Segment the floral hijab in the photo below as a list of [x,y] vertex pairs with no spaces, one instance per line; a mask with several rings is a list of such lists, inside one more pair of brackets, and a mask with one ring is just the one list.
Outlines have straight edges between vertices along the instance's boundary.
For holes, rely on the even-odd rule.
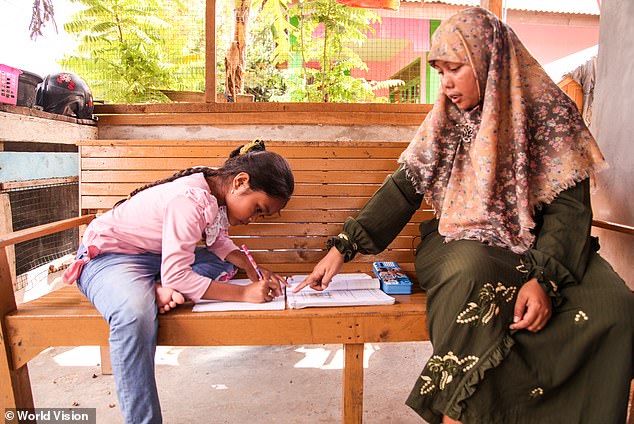
[[511,29],[485,9],[471,8],[458,13],[442,23],[433,36],[429,62],[437,60],[467,64],[474,70],[482,103],[469,111],[463,112],[441,93],[412,141],[399,159],[416,188],[433,207],[439,220],[439,231],[447,241],[457,239],[473,239],[521,253],[532,247],[535,238],[531,231],[535,224],[532,213],[544,203],[549,203],[561,192],[606,166],[597,144],[585,125],[573,102],[562,92],[525,48]]

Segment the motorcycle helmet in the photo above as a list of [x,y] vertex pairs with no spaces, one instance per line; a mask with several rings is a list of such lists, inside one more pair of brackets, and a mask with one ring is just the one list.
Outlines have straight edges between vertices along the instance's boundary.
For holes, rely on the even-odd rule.
[[93,111],[93,104],[91,91],[85,81],[75,74],[68,72],[63,72],[47,75],[45,78],[37,87],[35,104],[42,107],[43,111],[69,116],[73,116],[82,119],[91,119]]

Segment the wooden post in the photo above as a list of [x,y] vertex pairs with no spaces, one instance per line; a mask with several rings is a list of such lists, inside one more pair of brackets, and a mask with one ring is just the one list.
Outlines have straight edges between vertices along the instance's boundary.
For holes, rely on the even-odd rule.
[[112,375],[112,367],[109,349],[109,346],[100,346],[101,368],[102,375]]
[[205,73],[206,77],[205,82],[205,103],[216,103],[216,17],[216,0],[206,0],[206,66]]
[[[4,216],[4,219],[0,219],[0,234],[4,234],[13,232],[12,217],[9,194],[7,193],[0,193],[0,216]],[[6,247],[7,256],[9,265],[11,284],[14,289],[16,286],[16,276],[15,247],[12,245]]]
[[344,358],[343,381],[343,411],[342,422],[345,424],[358,424],[362,423],[363,413],[363,384],[364,372],[363,365],[364,343],[356,344],[344,344]]
[[34,407],[27,365],[14,370],[11,358],[11,348],[6,343],[6,329],[4,323],[4,319],[7,314],[17,309],[14,295],[10,268],[8,259],[7,246],[0,248],[0,299],[4,299],[0,304],[0,411],[4,412],[5,408],[32,408]]
[[480,6],[490,11],[496,15],[500,20],[503,20],[503,0],[480,0]]

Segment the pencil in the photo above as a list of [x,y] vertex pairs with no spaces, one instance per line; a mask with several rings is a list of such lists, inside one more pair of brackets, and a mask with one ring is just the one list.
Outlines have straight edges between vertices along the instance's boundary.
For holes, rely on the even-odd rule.
[[253,267],[256,271],[258,275],[262,281],[263,277],[261,273],[257,264],[251,255],[248,249],[244,243],[241,247],[244,253],[250,262]]

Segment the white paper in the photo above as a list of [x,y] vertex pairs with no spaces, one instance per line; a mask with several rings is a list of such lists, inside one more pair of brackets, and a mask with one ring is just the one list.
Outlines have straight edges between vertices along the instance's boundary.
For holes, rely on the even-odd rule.
[[[328,288],[323,291],[317,291],[308,287],[303,289],[298,293],[292,293],[292,289],[304,280],[309,275],[298,275],[290,277],[288,281],[290,287],[286,288],[286,296],[280,296],[269,302],[261,303],[209,300],[202,300],[196,303],[193,308],[193,312],[221,311],[284,310],[287,303],[289,309],[297,309],[311,307],[361,306],[366,305],[389,305],[395,302],[394,298],[384,293],[380,288],[379,280],[363,273],[353,273],[349,274],[339,274],[334,277]],[[247,279],[236,279],[224,284],[231,284],[246,285],[252,282]]]
[[298,309],[308,307],[362,306],[365,305],[386,305],[395,303],[394,298],[384,293],[380,288],[380,283],[378,279],[370,277],[368,274],[356,273],[354,274],[339,274],[335,276],[329,286],[324,291],[318,291],[307,287],[296,293],[292,293],[292,289],[307,277],[307,275],[300,275],[289,278],[290,287],[286,288],[286,296],[289,309]]
[[[308,287],[302,289],[302,292],[307,291],[317,293],[321,293],[336,290],[376,289],[380,288],[380,281],[376,278],[372,278],[370,275],[362,273],[350,273],[346,274],[339,274],[335,275],[327,288],[322,291],[318,291]],[[309,276],[307,275],[295,275],[288,279],[289,286],[286,292],[290,292]]]
[[[195,303],[192,310],[194,312],[221,311],[242,311],[265,310],[285,310],[285,298],[283,295],[275,298],[271,302],[257,303],[231,301],[209,300],[201,300]],[[225,283],[217,283],[220,284],[228,284],[247,285],[251,283],[251,280],[247,279],[235,279]]]
[[356,290],[336,290],[320,292],[315,291],[307,292],[301,291],[295,294],[287,294],[287,301],[289,309],[299,309],[309,307],[327,307],[377,305],[387,305],[395,303],[395,299],[379,289],[360,289]]

